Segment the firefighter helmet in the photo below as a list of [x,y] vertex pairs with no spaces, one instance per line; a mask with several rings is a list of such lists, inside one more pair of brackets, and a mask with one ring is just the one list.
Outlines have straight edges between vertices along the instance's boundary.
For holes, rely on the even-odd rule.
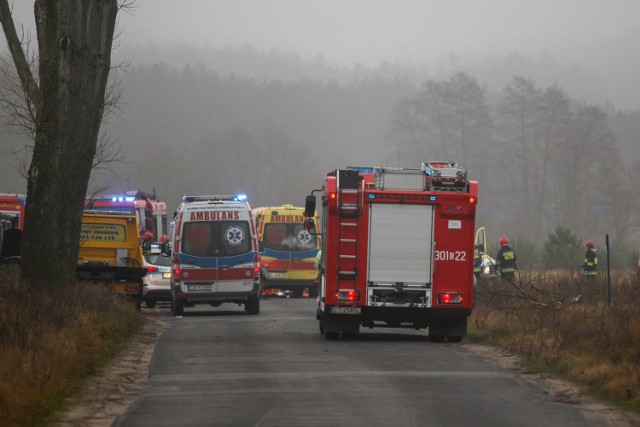
[[509,241],[506,236],[502,236],[499,241],[499,244],[502,246],[507,246],[509,243]]
[[163,243],[168,243],[169,241],[170,240],[168,235],[167,234],[163,234],[160,238],[160,242]]
[[593,241],[592,240],[588,240],[585,242],[585,246],[588,248],[595,248],[595,245]]

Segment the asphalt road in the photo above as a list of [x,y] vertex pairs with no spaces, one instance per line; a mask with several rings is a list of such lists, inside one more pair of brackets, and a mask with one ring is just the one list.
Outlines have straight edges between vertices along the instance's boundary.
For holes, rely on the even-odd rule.
[[319,333],[315,312],[315,301],[310,299],[263,299],[260,315],[247,315],[241,307],[228,304],[215,308],[204,306],[187,308],[183,317],[173,318],[167,308],[162,309],[172,324],[158,340],[150,368],[148,383],[132,406],[114,422],[114,426],[425,426],[603,426],[609,423],[584,411],[581,407],[556,399],[534,383],[506,369],[500,368],[485,357],[468,349],[464,343],[431,343],[424,332],[407,329],[363,329],[357,340],[326,341]]

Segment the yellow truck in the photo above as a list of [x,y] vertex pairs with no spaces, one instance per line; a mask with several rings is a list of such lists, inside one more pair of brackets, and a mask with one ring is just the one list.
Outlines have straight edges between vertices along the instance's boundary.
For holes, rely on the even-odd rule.
[[80,244],[76,275],[79,282],[102,283],[113,288],[115,292],[131,298],[139,309],[142,299],[142,278],[148,273],[144,263],[142,249],[139,236],[137,218],[129,213],[85,211],[82,220]]

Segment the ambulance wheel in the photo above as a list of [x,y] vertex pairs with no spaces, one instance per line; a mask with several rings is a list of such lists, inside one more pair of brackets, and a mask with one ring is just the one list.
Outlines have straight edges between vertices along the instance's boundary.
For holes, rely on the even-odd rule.
[[172,314],[176,316],[180,316],[184,314],[184,305],[182,301],[176,300],[174,296],[172,294],[171,304],[171,308]]
[[260,299],[258,298],[253,298],[248,300],[245,304],[245,311],[252,315],[256,315],[260,313]]
[[339,334],[338,332],[326,332],[324,333],[325,339],[330,340],[334,340],[338,338]]
[[309,291],[309,297],[312,298],[316,298],[318,295],[318,286],[314,284],[315,285],[310,286]]
[[358,338],[359,332],[343,332],[343,336],[344,338],[350,340],[354,340]]

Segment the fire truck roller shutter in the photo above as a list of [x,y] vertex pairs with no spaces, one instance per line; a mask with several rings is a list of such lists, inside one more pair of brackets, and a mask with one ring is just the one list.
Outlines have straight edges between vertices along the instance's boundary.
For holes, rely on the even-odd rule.
[[403,282],[407,285],[421,286],[432,281],[433,225],[433,205],[377,204],[373,204],[371,208],[369,250],[368,281],[380,283],[390,283]]

